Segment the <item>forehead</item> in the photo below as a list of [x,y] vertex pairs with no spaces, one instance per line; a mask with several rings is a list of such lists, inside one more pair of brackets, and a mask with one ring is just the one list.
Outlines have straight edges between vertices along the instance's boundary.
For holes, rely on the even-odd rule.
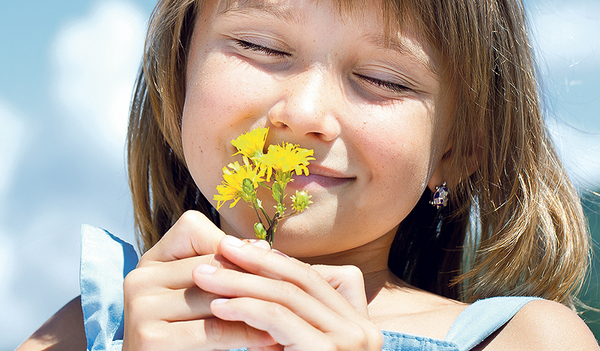
[[251,16],[262,15],[273,16],[280,19],[294,23],[302,23],[305,19],[302,13],[294,10],[300,3],[309,3],[317,5],[327,4],[337,11],[341,20],[357,20],[364,24],[369,24],[373,30],[366,36],[367,40],[380,47],[411,55],[427,67],[433,73],[438,74],[440,56],[438,51],[425,36],[416,14],[417,9],[411,0],[400,1],[396,0],[364,0],[360,1],[354,0],[215,0],[218,2],[216,8],[218,13],[233,13]]
[[310,3],[318,5],[327,4],[331,4],[334,9],[337,9],[339,15],[343,18],[361,18],[367,12],[376,14],[380,22],[383,31],[390,40],[396,36],[400,30],[405,31],[414,31],[412,27],[415,22],[414,20],[415,8],[412,4],[412,0],[397,1],[399,0],[363,0],[359,1],[355,0],[216,0],[218,12],[237,11],[241,12],[253,9],[258,10],[262,10],[287,20],[297,20],[300,18],[295,17],[292,9],[300,3]]

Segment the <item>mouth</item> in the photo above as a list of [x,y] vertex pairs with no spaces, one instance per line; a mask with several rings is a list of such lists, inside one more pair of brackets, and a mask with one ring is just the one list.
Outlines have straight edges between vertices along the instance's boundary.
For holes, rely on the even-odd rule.
[[356,176],[350,176],[341,172],[320,166],[309,165],[309,176],[293,176],[293,182],[288,183],[288,187],[298,190],[306,190],[310,192],[311,189],[315,190],[319,188],[325,188],[327,189],[337,187],[348,184],[355,180]]

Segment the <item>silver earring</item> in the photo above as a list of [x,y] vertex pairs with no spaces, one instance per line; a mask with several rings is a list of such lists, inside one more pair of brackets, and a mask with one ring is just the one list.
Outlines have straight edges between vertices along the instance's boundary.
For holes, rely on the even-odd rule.
[[446,185],[445,181],[441,186],[437,186],[435,187],[435,191],[433,195],[433,199],[429,203],[434,206],[438,209],[439,209],[446,206],[448,202],[448,198],[449,190]]

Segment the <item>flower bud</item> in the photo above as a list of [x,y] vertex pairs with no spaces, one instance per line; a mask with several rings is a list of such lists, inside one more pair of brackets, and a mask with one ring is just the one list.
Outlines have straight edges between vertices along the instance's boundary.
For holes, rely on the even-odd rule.
[[272,193],[273,197],[278,203],[282,201],[283,199],[285,188],[281,183],[275,182],[272,187]]
[[267,232],[262,223],[255,223],[254,226],[254,231],[255,235],[258,239],[265,240],[266,238]]
[[309,205],[313,203],[314,202],[310,201],[311,196],[305,191],[296,191],[296,195],[291,197],[293,203],[292,204],[293,207],[296,212],[301,212],[305,210]]
[[278,203],[275,207],[277,213],[281,216],[285,213],[286,208],[284,204],[282,203]]
[[242,182],[242,192],[241,196],[244,200],[244,201],[252,203],[253,199],[257,198],[256,197],[256,192],[252,180],[248,178],[244,178]]

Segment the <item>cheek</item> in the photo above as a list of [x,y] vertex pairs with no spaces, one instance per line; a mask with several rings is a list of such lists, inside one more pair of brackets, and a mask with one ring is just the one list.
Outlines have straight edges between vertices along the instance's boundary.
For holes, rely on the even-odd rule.
[[239,159],[231,157],[236,151],[230,142],[241,134],[264,124],[266,100],[268,95],[264,83],[261,91],[258,83],[265,81],[257,79],[256,74],[244,69],[233,60],[217,54],[198,59],[201,63],[191,66],[193,71],[189,73],[182,122],[182,142],[187,166],[199,189],[210,200],[216,187],[222,180],[222,168],[231,162]]
[[361,139],[362,148],[367,153],[367,157],[375,168],[385,170],[384,173],[394,173],[398,171],[415,171],[419,174],[428,174],[433,147],[433,126],[427,115],[421,116],[415,113],[407,118],[396,116],[398,118],[390,118],[383,122],[366,122],[358,132],[363,135]]
[[182,123],[182,140],[185,160],[189,171],[201,192],[209,199],[211,200],[213,191],[220,182],[217,175],[222,166],[220,158],[215,155],[222,153],[222,147],[215,137],[206,132],[211,127],[206,127],[206,123],[201,123],[201,119],[196,111],[193,114],[188,110],[184,112]]
[[[227,120],[225,111],[232,108],[226,104],[227,100],[223,98],[226,88],[217,84],[210,79],[211,75],[206,75],[200,70],[198,75],[192,76],[186,90],[186,95],[182,120],[182,142],[185,158],[188,168],[201,192],[210,199],[216,185],[220,184],[220,169],[226,165],[224,158],[234,152],[228,151],[227,141],[230,136],[222,131],[232,123]],[[201,81],[195,76],[203,76],[209,79]]]
[[426,186],[435,166],[433,154],[434,147],[433,122],[431,115],[425,108],[408,108],[410,105],[404,109],[405,113],[390,114],[388,118],[377,120],[375,119],[362,123],[362,128],[356,132],[360,137],[360,148],[363,154],[363,159],[369,164],[373,195],[377,194],[387,204],[398,203],[398,200],[410,207],[417,202]]

